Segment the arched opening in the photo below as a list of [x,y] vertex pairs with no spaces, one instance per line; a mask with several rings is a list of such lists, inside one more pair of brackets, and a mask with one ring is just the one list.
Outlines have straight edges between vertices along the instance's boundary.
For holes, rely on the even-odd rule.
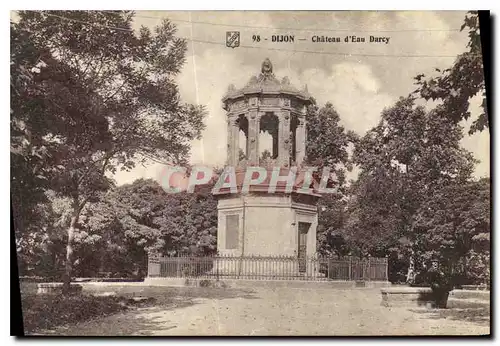
[[259,159],[277,159],[279,154],[278,145],[278,138],[279,120],[277,116],[273,113],[267,112],[260,118],[259,139]]
[[238,135],[239,136],[238,143],[238,162],[244,160],[248,159],[248,120],[244,114],[238,116],[237,122],[238,130],[239,128]]

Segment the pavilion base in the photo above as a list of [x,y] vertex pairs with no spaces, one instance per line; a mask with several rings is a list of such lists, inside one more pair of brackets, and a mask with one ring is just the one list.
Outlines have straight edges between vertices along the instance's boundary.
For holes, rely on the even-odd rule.
[[[251,257],[261,256],[270,257],[277,257],[282,256],[292,258],[311,258],[316,255],[316,244],[317,210],[316,201],[307,196],[303,196],[296,194],[269,194],[265,193],[259,194],[254,193],[249,195],[233,194],[218,197],[218,223],[217,246],[219,255]],[[284,268],[273,269],[269,267],[264,270],[285,270],[294,271],[298,269],[288,264]],[[244,268],[254,272],[255,263],[247,263]]]

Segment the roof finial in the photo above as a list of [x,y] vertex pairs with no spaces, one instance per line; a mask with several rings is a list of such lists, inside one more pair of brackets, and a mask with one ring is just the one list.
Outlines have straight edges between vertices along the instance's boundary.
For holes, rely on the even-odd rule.
[[263,61],[261,69],[262,74],[267,75],[271,75],[273,72],[273,67],[271,62],[269,58],[267,58]]

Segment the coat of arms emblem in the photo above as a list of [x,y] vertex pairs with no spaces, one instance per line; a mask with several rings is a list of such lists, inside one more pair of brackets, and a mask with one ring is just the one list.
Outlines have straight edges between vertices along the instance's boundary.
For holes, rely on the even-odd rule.
[[240,46],[240,32],[238,31],[230,31],[226,32],[226,46],[231,48],[235,48]]

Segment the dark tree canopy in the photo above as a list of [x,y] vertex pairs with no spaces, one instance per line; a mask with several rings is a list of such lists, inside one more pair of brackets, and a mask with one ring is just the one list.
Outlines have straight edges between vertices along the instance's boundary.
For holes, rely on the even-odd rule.
[[[88,241],[94,237],[105,245],[109,244],[114,246],[107,251],[116,264],[127,263],[126,268],[144,269],[148,253],[152,251],[167,255],[179,254],[206,255],[216,252],[217,208],[216,200],[210,193],[210,186],[200,186],[195,193],[168,193],[156,182],[151,180],[138,179],[134,183],[120,186],[106,194],[102,201],[86,209],[81,217],[86,233],[82,240],[85,245],[91,245]],[[84,250],[82,254],[90,252],[88,246]]]
[[[61,196],[71,198],[71,217],[68,223],[67,277],[71,276],[72,245],[81,212],[87,203],[98,200],[100,193],[113,185],[106,173],[121,169],[131,169],[136,163],[150,159],[180,163],[186,162],[191,140],[198,138],[203,127],[204,111],[202,107],[182,103],[175,80],[185,61],[186,41],[176,37],[176,27],[166,19],[152,30],[143,27],[137,32],[132,29],[133,12],[125,11],[19,11],[19,21],[11,24],[12,39],[11,48],[11,124],[13,164],[12,169],[14,202],[19,204],[21,211],[30,207],[26,201],[27,189],[35,185],[51,189]],[[25,227],[24,223],[18,223],[22,232]]]
[[309,163],[316,163],[321,167],[326,166],[332,168],[337,168],[340,164],[343,168],[348,167],[348,148],[354,136],[352,132],[348,132],[340,123],[340,117],[331,103],[327,103],[324,107],[318,107],[315,103],[308,108],[307,117],[307,126],[306,158]]
[[468,51],[458,56],[453,65],[444,71],[436,70],[442,74],[433,78],[428,78],[423,74],[418,75],[415,79],[418,87],[416,93],[426,100],[443,100],[444,111],[452,122],[456,123],[470,118],[469,105],[470,99],[478,94],[482,95],[482,112],[474,121],[469,130],[469,134],[489,128],[488,113],[486,99],[485,83],[479,25],[479,20],[477,11],[469,11],[465,18],[461,30],[468,30],[469,41],[467,45]]
[[[143,278],[147,269],[147,255],[151,251],[167,255],[189,254],[194,255],[212,255],[216,250],[217,214],[217,201],[211,193],[211,185],[199,186],[194,193],[167,193],[156,181],[140,179],[132,183],[116,187],[102,194],[97,202],[87,204],[81,214],[74,240],[74,275],[81,277],[112,276],[122,277]],[[55,197],[54,193],[48,193],[51,203],[42,204],[46,222],[37,224],[42,228],[21,239],[26,243],[20,244],[19,264],[22,275],[42,275],[60,279],[64,269],[64,251],[67,237],[66,230],[68,220],[71,216],[71,199]]]
[[343,232],[360,254],[377,256],[390,255],[392,269],[400,265],[397,262],[409,256],[413,239],[411,228],[412,221],[421,204],[438,189],[451,184],[470,180],[476,162],[471,153],[462,148],[460,142],[463,137],[462,129],[459,125],[448,120],[442,106],[428,112],[421,107],[417,106],[413,97],[402,98],[393,106],[384,110],[379,124],[364,135],[356,144],[352,161],[361,169],[357,180],[350,188],[347,216]]
[[353,144],[356,137],[353,133],[347,131],[340,123],[340,117],[331,103],[326,103],[324,107],[319,107],[314,101],[307,111],[307,123],[306,159],[307,164],[318,167],[320,174],[323,167],[329,167],[332,177],[328,186],[337,188],[337,193],[325,195],[319,200],[318,211],[317,249],[319,253],[340,256],[346,255],[345,242],[341,234],[341,230],[344,219],[346,187],[346,171],[352,168],[348,153],[349,146]]
[[[474,182],[451,184],[440,189],[430,196],[420,207],[414,219],[413,228],[416,239],[414,246],[420,264],[429,267],[432,261],[438,262],[442,271],[451,279],[468,278],[482,281],[474,283],[489,283],[489,267],[490,231],[490,199],[491,189],[489,179],[484,179]],[[476,272],[477,266],[486,266],[483,271]],[[487,254],[481,257],[482,261],[477,259],[479,254]]]

